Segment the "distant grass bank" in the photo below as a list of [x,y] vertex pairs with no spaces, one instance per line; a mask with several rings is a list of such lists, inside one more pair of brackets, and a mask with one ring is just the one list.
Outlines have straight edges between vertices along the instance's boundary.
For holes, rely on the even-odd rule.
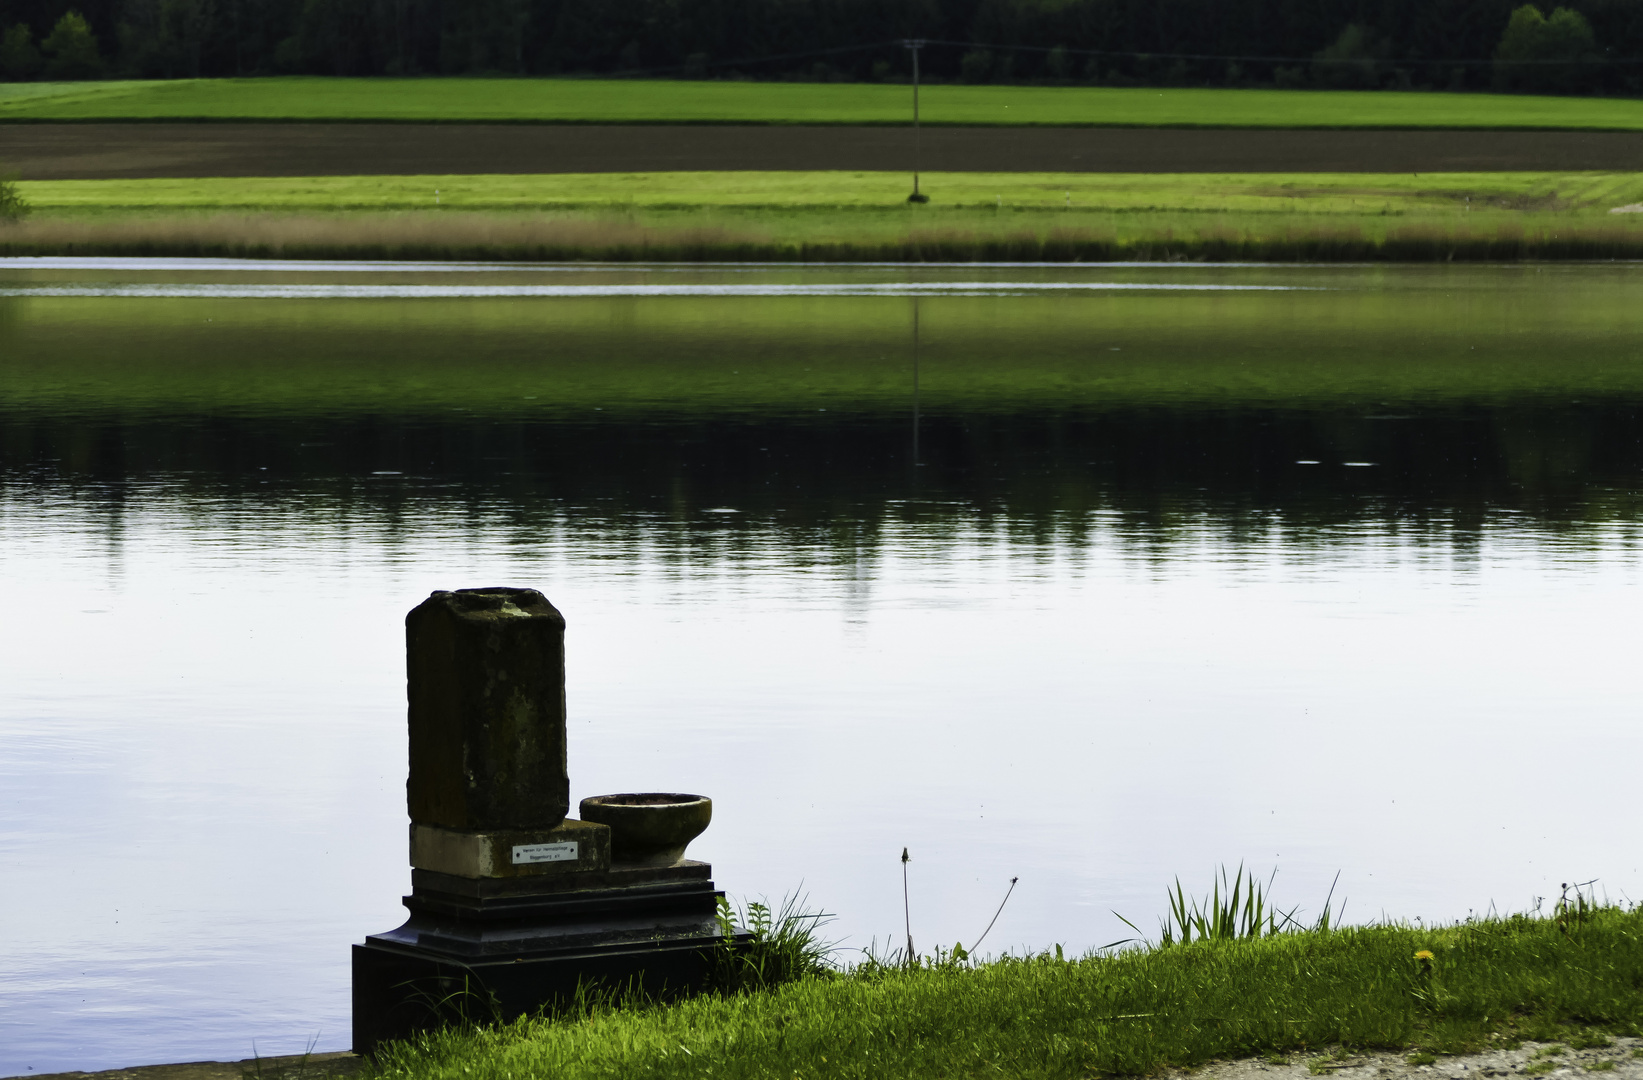
[[927,173],[928,205],[907,205],[908,176],[896,173],[690,172],[634,174],[36,181],[16,185],[37,213],[20,224],[0,226],[0,253],[313,258],[659,261],[1128,261],[1132,260],[1389,261],[1643,258],[1643,213],[1612,213],[1618,208],[1643,205],[1643,179],[1632,173],[1325,174],[1289,175]]
[[517,175],[465,175],[23,181],[17,187],[36,209],[60,211],[153,210],[596,210],[754,210],[801,215],[845,210],[894,211],[907,221],[937,224],[956,211],[1068,211],[1293,214],[1314,217],[1407,216],[1414,213],[1464,214],[1473,211],[1596,213],[1643,201],[1643,175],[1630,172],[1498,172],[1403,174],[1161,174],[928,172],[921,186],[933,202],[909,207],[910,175],[902,172],[826,171],[690,171],[680,172]]
[[[0,84],[0,121],[157,121],[162,120],[599,123],[904,124],[910,121],[910,90],[906,85],[585,79],[367,78],[288,77],[68,83]],[[1439,128],[1643,131],[1643,100],[1445,93],[940,85],[926,85],[921,98],[922,122],[933,125],[1054,125],[1267,128]]]
[[1069,960],[1050,954],[985,964],[937,963],[914,969],[875,967],[752,993],[698,998],[667,1006],[590,1009],[572,1018],[524,1020],[502,1028],[452,1031],[389,1047],[366,1076],[383,1080],[503,1080],[520,1076],[589,1077],[837,1078],[1005,1076],[1026,1079],[1139,1074],[1231,1056],[1317,1054],[1331,1047],[1406,1049],[1443,1053],[1574,1037],[1584,1045],[1604,1045],[1604,1032],[1635,1034],[1643,1017],[1643,912],[1607,908],[1578,924],[1528,917],[1482,920],[1447,928],[1374,927],[1178,945]]

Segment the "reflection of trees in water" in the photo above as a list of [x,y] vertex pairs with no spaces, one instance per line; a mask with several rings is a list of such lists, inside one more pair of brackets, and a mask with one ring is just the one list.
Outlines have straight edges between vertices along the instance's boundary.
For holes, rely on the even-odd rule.
[[710,548],[754,526],[773,526],[801,545],[870,564],[886,523],[995,528],[1024,543],[1077,541],[1089,529],[1116,525],[1133,543],[1164,548],[1209,524],[1231,542],[1355,522],[1458,542],[1492,516],[1512,511],[1549,525],[1636,518],[1640,508],[1634,482],[1643,461],[1638,402],[1525,402],[1500,407],[1433,410],[1226,410],[1159,407],[922,416],[915,485],[907,414],[626,418],[613,414],[553,422],[413,417],[265,418],[0,415],[0,462],[11,497],[87,494],[112,507],[162,481],[166,498],[214,515],[289,504],[322,517],[367,515],[388,526],[410,528],[425,513],[493,515],[525,525],[573,510],[576,522],[607,529],[676,532]]

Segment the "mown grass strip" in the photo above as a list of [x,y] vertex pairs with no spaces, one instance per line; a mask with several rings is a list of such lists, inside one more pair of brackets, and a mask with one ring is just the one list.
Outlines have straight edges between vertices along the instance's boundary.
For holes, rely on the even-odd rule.
[[37,216],[0,230],[0,253],[343,258],[667,261],[1242,261],[1415,261],[1643,258],[1643,213],[1613,213],[1617,208],[1643,206],[1643,179],[1632,173],[1571,172],[1425,174],[1205,175],[933,173],[925,178],[934,201],[920,207],[906,203],[907,176],[880,172],[680,172],[615,174],[26,181],[15,185]]
[[[909,121],[910,95],[907,86],[888,84],[821,84],[659,80],[282,77],[131,82],[30,84],[27,89],[0,91],[0,120],[106,121],[147,120],[610,123],[901,124]],[[1244,128],[1643,130],[1643,103],[1637,100],[1515,95],[1167,88],[930,85],[921,96],[921,120],[930,125],[1019,125]]]
[[[838,1078],[1007,1076],[1029,1080],[1110,1074],[1135,1075],[1222,1058],[1340,1046],[1454,1052],[1525,1038],[1552,1039],[1580,1026],[1634,1034],[1643,1015],[1643,913],[1609,908],[1576,927],[1524,916],[1431,930],[1386,926],[1231,941],[1209,941],[1065,961],[1046,955],[979,965],[935,963],[912,970],[878,968],[751,993],[702,997],[664,1006],[593,1007],[561,1019],[525,1019],[501,1028],[447,1031],[386,1049],[368,1076],[376,1080],[516,1080],[526,1077],[591,1077]],[[1433,953],[1429,965],[1415,958],[1420,949]]]
[[1402,215],[1415,211],[1547,210],[1606,211],[1643,200],[1643,177],[1636,173],[1556,172],[1397,174],[1145,174],[931,172],[921,182],[933,203],[916,207],[905,202],[910,182],[906,173],[859,171],[733,171],[522,175],[462,175],[20,181],[17,187],[38,210],[403,209],[765,209],[796,212],[835,209],[893,209],[908,223],[938,225],[953,209],[1247,213],[1366,216]]

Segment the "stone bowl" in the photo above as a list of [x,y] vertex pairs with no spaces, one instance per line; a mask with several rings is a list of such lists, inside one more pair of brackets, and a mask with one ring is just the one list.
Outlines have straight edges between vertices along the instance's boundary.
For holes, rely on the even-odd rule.
[[612,833],[612,865],[625,867],[667,867],[680,863],[688,844],[708,827],[712,814],[712,799],[697,795],[676,793],[626,793],[591,797],[581,800],[579,811],[582,820],[610,826]]

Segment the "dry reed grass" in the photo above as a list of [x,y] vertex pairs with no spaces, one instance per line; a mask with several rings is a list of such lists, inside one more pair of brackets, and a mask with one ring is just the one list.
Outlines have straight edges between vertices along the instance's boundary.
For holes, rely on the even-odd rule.
[[37,217],[0,227],[0,255],[172,256],[325,259],[556,261],[898,261],[913,262],[1022,261],[1143,261],[1400,262],[1643,259],[1643,221],[1601,219],[1522,223],[1510,219],[1476,223],[1439,220],[1395,225],[1377,234],[1354,222],[1265,222],[1255,219],[1196,222],[1176,217],[1122,222],[1122,227],[1070,227],[1024,222],[1001,228],[951,226],[866,234],[844,219],[830,223],[837,239],[782,235],[782,224],[712,220],[656,224],[618,215],[406,211],[380,213],[174,213],[121,216]]

